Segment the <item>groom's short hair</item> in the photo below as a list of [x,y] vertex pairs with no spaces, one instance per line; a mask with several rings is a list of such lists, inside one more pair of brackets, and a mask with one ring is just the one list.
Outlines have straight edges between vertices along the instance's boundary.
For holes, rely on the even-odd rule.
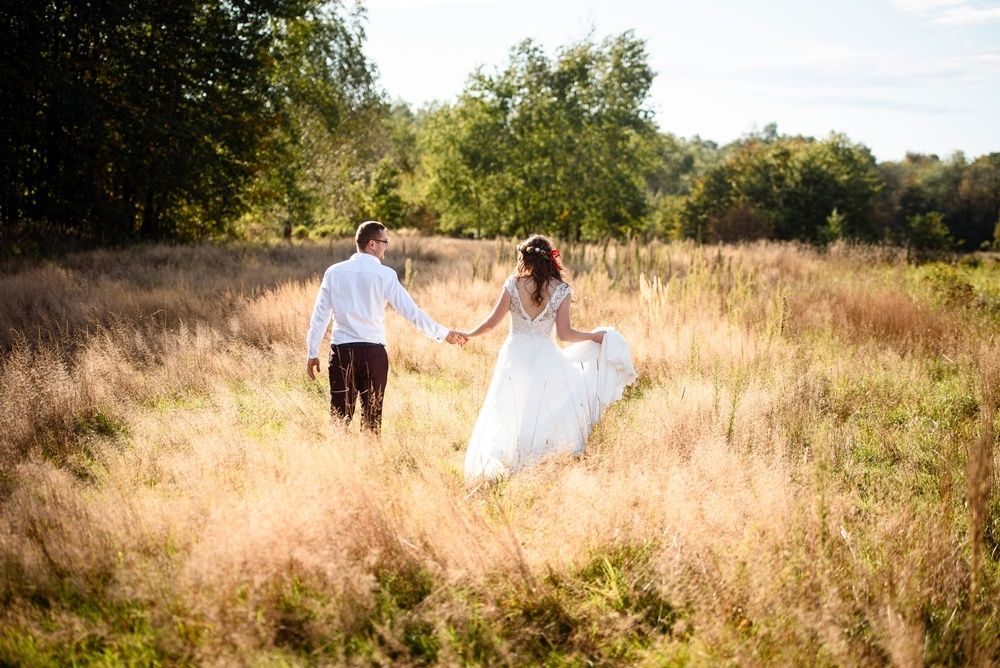
[[369,241],[374,240],[379,238],[382,231],[386,229],[382,223],[372,220],[361,223],[357,229],[355,239],[356,245],[359,250],[365,247]]

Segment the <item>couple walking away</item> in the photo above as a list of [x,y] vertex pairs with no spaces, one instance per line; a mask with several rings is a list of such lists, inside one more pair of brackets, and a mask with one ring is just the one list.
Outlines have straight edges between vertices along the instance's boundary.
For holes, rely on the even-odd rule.
[[[500,349],[489,388],[472,432],[465,459],[466,482],[498,479],[551,453],[582,453],[586,439],[605,407],[620,398],[625,387],[637,378],[628,345],[612,327],[600,327],[591,332],[576,331],[570,324],[571,288],[563,281],[559,253],[543,236],[533,235],[519,245],[516,272],[506,279],[492,313],[469,332],[450,330],[436,322],[415,304],[392,269],[381,264],[390,241],[385,226],[375,220],[361,223],[355,237],[357,253],[326,270],[317,296],[307,336],[307,373],[312,380],[320,367],[318,350],[332,317],[333,322],[328,369],[333,417],[347,424],[352,418],[356,399],[360,399],[362,429],[379,432],[388,371],[384,319],[386,302],[429,338],[460,345],[495,328],[509,314],[510,332]],[[562,350],[552,339],[553,329],[560,340],[574,344]]]

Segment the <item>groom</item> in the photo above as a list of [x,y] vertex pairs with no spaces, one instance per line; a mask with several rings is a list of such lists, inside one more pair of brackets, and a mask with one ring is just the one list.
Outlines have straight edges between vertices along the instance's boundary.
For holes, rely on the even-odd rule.
[[420,309],[400,283],[394,270],[381,264],[390,241],[385,226],[378,221],[365,221],[358,227],[355,238],[357,250],[349,259],[331,266],[326,270],[316,299],[306,340],[308,350],[307,373],[312,380],[320,367],[318,350],[332,316],[333,324],[328,368],[331,393],[331,413],[346,424],[352,419],[356,400],[360,395],[362,428],[378,433],[380,429],[384,394],[389,367],[384,324],[385,306],[387,302],[426,336],[435,340],[462,345],[467,341],[462,334],[449,330],[436,322]]

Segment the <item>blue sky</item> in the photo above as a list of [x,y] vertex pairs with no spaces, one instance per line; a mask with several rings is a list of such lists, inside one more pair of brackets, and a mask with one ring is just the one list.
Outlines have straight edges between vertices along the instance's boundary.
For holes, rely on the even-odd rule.
[[740,2],[722,0],[642,2],[627,0],[367,0],[367,52],[378,68],[380,83],[389,95],[418,106],[431,101],[451,101],[463,90],[469,74],[482,65],[488,72],[505,65],[510,47],[528,37],[551,52],[592,34],[598,40],[630,29],[647,43],[650,65],[656,73],[649,103],[661,130],[687,137],[695,134],[724,143],[773,121],[781,132],[822,137],[835,130],[869,146],[879,160],[899,160],[908,150],[946,156],[959,149],[970,157],[1000,151],[1000,0],[887,0],[827,2],[784,1]]

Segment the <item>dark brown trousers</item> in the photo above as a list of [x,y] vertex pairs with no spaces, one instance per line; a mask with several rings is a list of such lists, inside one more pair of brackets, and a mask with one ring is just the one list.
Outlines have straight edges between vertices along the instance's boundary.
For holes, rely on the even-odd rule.
[[334,418],[349,424],[354,414],[356,399],[360,396],[362,429],[370,430],[376,433],[380,432],[384,394],[387,382],[389,364],[385,347],[379,344],[357,343],[331,345],[329,365],[329,374],[331,393],[331,412]]

